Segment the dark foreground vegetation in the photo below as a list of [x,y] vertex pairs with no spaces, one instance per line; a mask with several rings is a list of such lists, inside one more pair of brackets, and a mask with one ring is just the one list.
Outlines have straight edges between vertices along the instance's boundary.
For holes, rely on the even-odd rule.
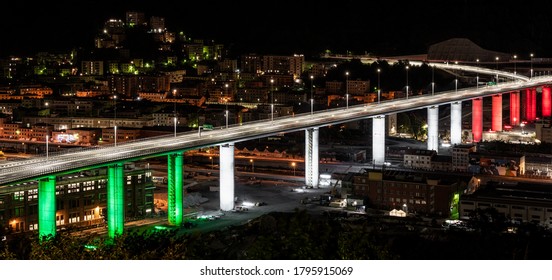
[[0,245],[0,259],[53,260],[175,260],[183,259],[206,260],[224,259],[229,260],[248,259],[269,260],[302,259],[358,259],[362,260],[379,259],[453,260],[460,259],[470,260],[487,259],[549,259],[548,251],[552,246],[552,240],[549,231],[532,224],[519,225],[514,232],[508,233],[506,220],[495,217],[496,213],[491,211],[480,211],[471,219],[471,226],[476,230],[444,230],[439,226],[423,226],[415,220],[401,219],[373,220],[362,217],[350,219],[322,216],[312,216],[302,210],[294,213],[271,213],[258,218],[245,225],[231,228],[221,231],[188,234],[174,229],[143,232],[129,231],[115,240],[108,240],[104,237],[75,237],[62,232],[49,240],[39,242],[37,236],[26,236],[13,239]]

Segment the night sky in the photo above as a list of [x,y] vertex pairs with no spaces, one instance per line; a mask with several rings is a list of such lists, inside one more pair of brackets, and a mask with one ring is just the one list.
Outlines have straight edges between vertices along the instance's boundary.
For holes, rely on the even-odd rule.
[[248,52],[280,54],[303,53],[308,55],[316,54],[328,49],[336,53],[342,53],[348,50],[357,53],[372,53],[380,55],[392,55],[425,53],[430,45],[450,38],[461,37],[470,39],[485,49],[518,54],[519,57],[532,52],[538,57],[552,57],[552,1],[471,1],[465,0],[433,1],[358,0],[322,1],[292,1],[288,0],[272,1],[170,1],[166,0],[146,1],[93,1],[89,0],[36,2],[10,1],[2,4],[0,11],[1,30],[0,56],[32,54],[41,51],[68,50],[74,47],[92,47],[94,36],[108,18],[124,18],[126,10],[143,11],[148,19],[151,15],[165,17],[168,29],[172,31],[183,31],[194,38],[209,39],[224,44],[236,54]]

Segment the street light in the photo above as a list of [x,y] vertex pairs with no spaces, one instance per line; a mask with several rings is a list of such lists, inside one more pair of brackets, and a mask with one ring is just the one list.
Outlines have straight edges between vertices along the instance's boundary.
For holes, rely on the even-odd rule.
[[516,73],[516,69],[517,71],[516,67],[516,63],[517,55],[513,55],[514,63],[514,76]]
[[248,160],[250,161],[252,168],[252,173],[254,173],[254,163],[253,159]]
[[226,82],[225,86],[226,92],[226,96],[224,100],[225,102],[226,108],[225,112],[226,122],[226,129],[228,129],[228,120],[229,116],[228,105],[228,85]]
[[345,84],[346,88],[346,109],[348,109],[348,96],[349,98],[348,89],[348,79],[349,73],[347,70],[345,74],[346,76],[346,86]]
[[49,155],[49,148],[48,144],[49,140],[48,130],[46,130],[46,159],[48,159]]
[[533,76],[533,64],[532,60],[533,58],[533,53],[531,53],[530,56],[530,78],[534,77]]
[[293,162],[291,164],[293,168],[293,176],[297,175],[296,174],[295,170],[296,172],[296,164],[297,163]]
[[432,69],[432,84],[431,82],[432,90],[432,95],[434,95],[435,84],[434,79],[434,71],[435,67],[433,64]]
[[114,98],[114,145],[117,146],[117,127],[116,123],[117,113],[117,104],[116,106],[117,95],[114,95],[113,100]]
[[378,92],[377,90],[378,96],[378,105],[380,102],[380,97],[381,93],[380,88],[380,73],[381,71],[378,67],[377,71],[378,79]]
[[[479,74],[477,71],[476,82],[476,89],[478,89],[479,83]],[[479,59],[476,59],[477,66],[479,69]]]
[[176,104],[176,91],[177,93],[176,89],[173,89],[174,106],[174,137],[176,137],[177,131],[177,121]]
[[457,93],[458,85],[458,79],[455,79],[455,93]]
[[404,68],[406,68],[406,99],[408,99],[409,92],[409,88],[408,75],[409,66],[408,65]]
[[272,79],[270,80],[271,84],[271,122],[273,122],[274,116],[274,105],[273,90],[273,86],[274,80]]
[[213,158],[211,155],[209,158],[211,161],[211,169],[214,169]]
[[[499,58],[498,55],[495,59],[496,63],[496,70],[498,70],[498,64]],[[499,81],[499,77],[497,72],[496,77],[496,83],[498,86]]]
[[313,79],[314,79],[313,75],[310,76],[311,82],[310,94],[311,96],[310,100],[311,102],[311,117],[313,114],[313,108],[314,104],[313,93]]

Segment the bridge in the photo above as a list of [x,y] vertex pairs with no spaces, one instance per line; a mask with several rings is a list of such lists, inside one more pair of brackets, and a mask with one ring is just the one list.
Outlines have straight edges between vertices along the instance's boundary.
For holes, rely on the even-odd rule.
[[[39,236],[44,237],[56,235],[56,215],[55,196],[56,176],[73,173],[90,169],[108,168],[107,186],[108,232],[110,238],[122,234],[124,226],[124,163],[153,157],[168,156],[168,219],[171,224],[181,225],[183,217],[183,156],[185,151],[206,147],[220,146],[220,209],[226,211],[234,209],[234,143],[287,132],[305,131],[305,182],[308,187],[318,186],[318,133],[320,127],[373,118],[373,152],[372,159],[375,164],[383,164],[385,157],[385,116],[391,114],[423,108],[428,108],[428,149],[438,151],[438,106],[451,104],[451,144],[461,144],[461,102],[472,100],[474,141],[480,141],[482,130],[482,97],[493,96],[493,130],[495,113],[502,119],[502,105],[499,112],[494,109],[495,97],[504,93],[517,94],[524,89],[532,93],[536,87],[547,87],[547,98],[550,98],[550,89],[546,86],[552,83],[552,76],[542,76],[531,78],[507,72],[476,67],[453,64],[429,63],[431,67],[501,76],[511,80],[491,86],[485,86],[413,96],[374,103],[350,106],[306,113],[221,127],[210,130],[201,130],[143,139],[104,146],[86,148],[76,151],[53,153],[41,157],[10,162],[0,165],[0,192],[25,190],[25,185],[20,184],[29,181],[38,181]],[[408,62],[412,65],[421,65],[423,62]],[[532,107],[536,100],[529,98]],[[517,122],[521,119],[517,111]],[[502,102],[501,98],[495,102]]]

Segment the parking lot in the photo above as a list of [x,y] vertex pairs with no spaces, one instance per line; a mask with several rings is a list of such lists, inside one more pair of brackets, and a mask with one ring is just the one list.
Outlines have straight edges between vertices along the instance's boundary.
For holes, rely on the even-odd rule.
[[[196,176],[192,179],[184,183],[192,186],[188,188],[189,193],[184,196],[199,197],[206,202],[187,207],[185,197],[185,212],[189,214],[185,216],[185,224],[182,228],[183,232],[206,231],[226,228],[230,226],[243,224],[266,213],[275,212],[292,212],[296,209],[307,209],[307,211],[317,211],[321,213],[324,209],[315,209],[314,204],[302,204],[301,201],[306,197],[314,198],[328,190],[322,189],[304,189],[302,184],[280,180],[252,179],[248,176],[243,176],[236,179],[235,184],[236,209],[232,211],[220,211],[219,190],[211,191],[220,185],[217,174],[208,176]],[[156,190],[155,201],[160,201],[166,210],[166,189],[162,187]],[[156,224],[168,225],[166,219],[160,219]],[[194,203],[199,199],[193,199]]]

